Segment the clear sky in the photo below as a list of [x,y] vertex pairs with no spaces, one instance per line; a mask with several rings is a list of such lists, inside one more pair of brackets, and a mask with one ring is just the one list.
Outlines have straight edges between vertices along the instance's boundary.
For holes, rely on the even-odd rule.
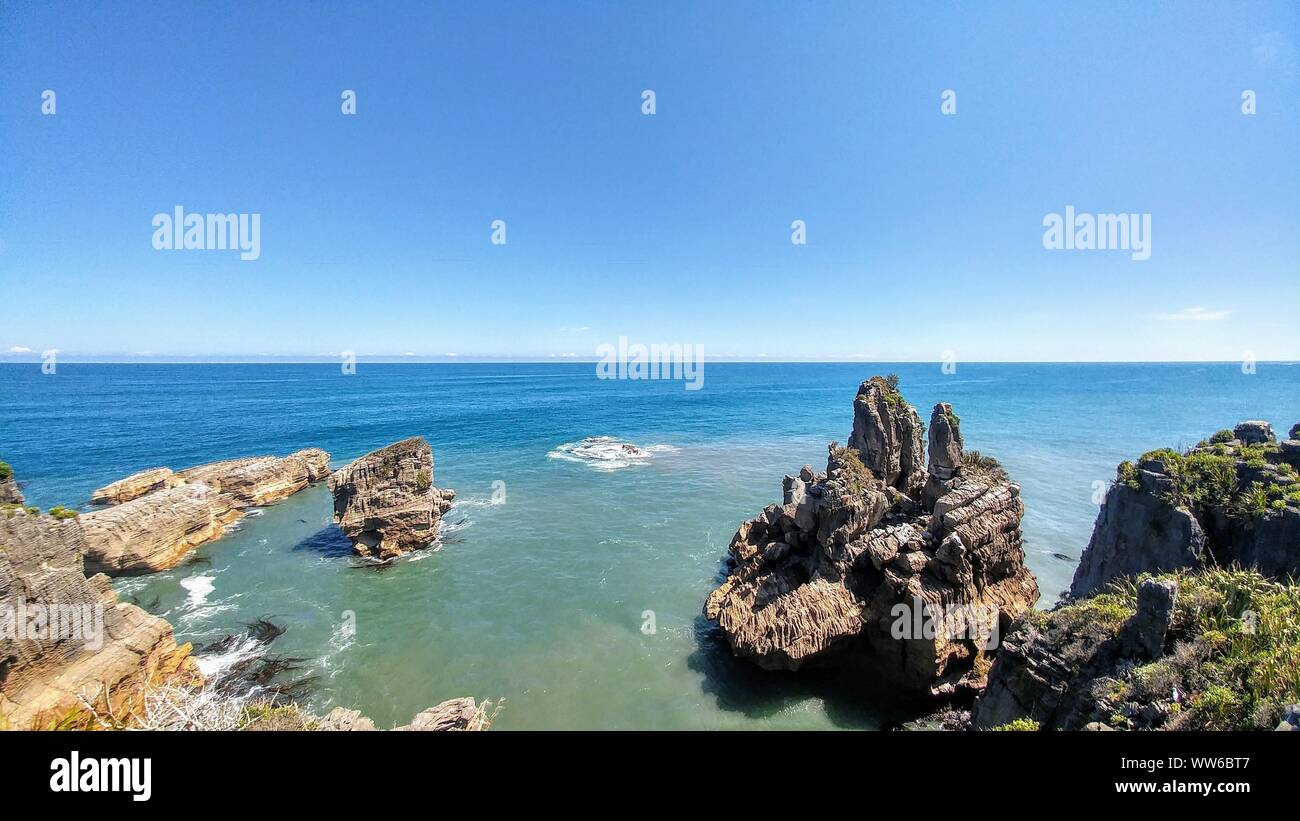
[[[3,0],[0,4],[0,359],[30,359],[48,348],[75,355],[366,355],[593,356],[600,342],[701,343],[711,357],[915,360],[1091,360],[1238,359],[1248,349],[1261,359],[1300,359],[1300,3],[814,3],[32,3]],[[154,250],[152,217],[179,204],[189,211],[261,214],[260,259],[242,262],[236,252]],[[1151,259],[1135,262],[1128,252],[1045,250],[1043,218],[1070,205],[1082,212],[1151,214]],[[340,112],[342,90],[357,91],[356,116]],[[806,221],[807,245],[791,244],[791,221]],[[491,244],[492,220],[506,221],[506,245]],[[642,115],[642,90],[656,92],[656,114]],[[957,114],[941,113],[941,93],[956,92]],[[43,90],[56,92],[56,114],[41,114]],[[1256,92],[1256,114],[1241,113],[1245,89]]]

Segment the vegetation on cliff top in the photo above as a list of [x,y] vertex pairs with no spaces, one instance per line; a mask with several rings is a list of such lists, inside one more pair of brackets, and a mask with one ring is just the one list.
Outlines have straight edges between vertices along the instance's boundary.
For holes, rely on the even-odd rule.
[[[1251,570],[1213,568],[1200,571],[1185,571],[1154,577],[1178,581],[1179,591],[1164,655],[1153,662],[1115,671],[1098,694],[1099,703],[1112,709],[1106,724],[1121,729],[1196,729],[1229,730],[1272,729],[1280,720],[1286,705],[1300,702],[1300,586],[1274,582]],[[1051,611],[1026,615],[1054,644],[1062,659],[1077,673],[1103,643],[1114,639],[1136,609],[1137,584],[1145,577],[1115,583],[1109,591]]]
[[0,461],[0,483],[8,482],[13,479],[14,474],[10,465],[6,462]]
[[[1258,518],[1273,510],[1283,510],[1289,502],[1300,502],[1300,481],[1291,465],[1275,461],[1280,448],[1275,442],[1230,446],[1222,442],[1223,430],[1211,437],[1211,442],[1183,453],[1168,447],[1149,451],[1139,458],[1137,465],[1149,462],[1159,463],[1172,481],[1172,487],[1163,498],[1172,506],[1184,506],[1203,511],[1218,511],[1231,518],[1247,520]],[[1139,469],[1133,462],[1125,461],[1118,466],[1116,481],[1135,490],[1140,490]],[[1265,472],[1266,481],[1243,481],[1239,469],[1242,463],[1250,471]]]

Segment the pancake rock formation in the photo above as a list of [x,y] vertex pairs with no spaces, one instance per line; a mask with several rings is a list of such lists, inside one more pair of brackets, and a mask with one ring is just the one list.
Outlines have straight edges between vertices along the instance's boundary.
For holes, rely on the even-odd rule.
[[230,499],[203,484],[185,484],[145,495],[103,510],[83,514],[79,517],[84,531],[85,561],[88,570],[115,576],[157,572],[175,566],[195,548],[222,535],[227,526],[243,515],[233,507]]
[[79,519],[58,519],[17,510],[0,514],[0,726],[16,729],[89,726],[106,716],[122,722],[141,711],[146,690],[155,685],[198,686],[202,681],[188,643],[177,647],[170,624],[130,604],[118,602],[106,576],[86,577],[83,566],[84,537]]
[[431,446],[421,437],[412,437],[363,456],[334,473],[329,479],[329,487],[333,495],[335,521],[351,542],[356,554],[370,558],[385,560],[429,546],[436,539],[441,518],[451,506],[455,492],[433,487],[434,461]]
[[1093,534],[1073,577],[1070,594],[1078,599],[1101,590],[1114,580],[1146,573],[1160,573],[1186,568],[1240,565],[1272,578],[1300,577],[1300,440],[1300,424],[1291,429],[1291,439],[1278,443],[1268,422],[1248,421],[1220,432],[1185,453],[1166,448],[1147,452],[1135,462],[1122,463],[1096,520]]
[[313,447],[284,457],[267,456],[228,460],[197,466],[177,473],[166,467],[143,471],[96,490],[90,500],[103,508],[80,515],[85,535],[86,564],[91,571],[117,575],[149,573],[172,568],[196,547],[220,537],[229,525],[240,518],[244,509],[277,502],[329,476],[329,453]]
[[982,687],[993,635],[1034,604],[1039,595],[1036,581],[1024,565],[1020,526],[1023,508],[1018,488],[993,459],[963,452],[958,418],[947,403],[935,406],[930,425],[931,462],[927,470],[918,412],[904,401],[893,378],[872,377],[858,389],[849,447],[830,446],[826,472],[816,473],[806,465],[797,476],[785,476],[783,503],[742,524],[730,543],[730,576],[708,597],[704,614],[719,625],[735,653],[769,669],[795,670],[813,663],[849,663],[866,668],[874,679],[914,691],[942,695]]

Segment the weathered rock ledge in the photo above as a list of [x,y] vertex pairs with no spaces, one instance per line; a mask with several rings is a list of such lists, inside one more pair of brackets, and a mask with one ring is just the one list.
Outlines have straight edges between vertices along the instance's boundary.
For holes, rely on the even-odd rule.
[[147,689],[163,684],[192,687],[202,683],[188,643],[177,647],[170,624],[130,604],[118,602],[106,576],[86,577],[83,566],[84,539],[80,522],[75,518],[61,520],[14,510],[0,516],[0,726],[16,729],[82,726],[80,717],[93,710],[101,714],[126,717],[141,709]]
[[335,521],[351,542],[355,553],[369,558],[387,560],[408,552],[427,547],[436,540],[442,515],[450,508],[455,494],[450,490],[436,488],[433,484],[434,462],[431,446],[421,437],[412,437],[363,456],[329,476],[329,487],[334,499]]
[[988,664],[988,640],[1038,600],[1037,582],[1023,564],[1020,524],[1023,508],[1018,488],[992,459],[963,452],[958,419],[947,404],[935,406],[929,430],[930,465],[924,468],[923,427],[915,410],[902,399],[893,380],[876,377],[862,384],[854,401],[854,425],[847,449],[831,444],[826,472],[816,473],[807,465],[797,476],[785,476],[783,503],[742,524],[730,543],[730,575],[708,598],[704,614],[719,625],[735,653],[769,669],[795,670],[812,663],[850,663],[867,668],[873,678],[914,691],[944,694],[981,687]]
[[176,566],[192,549],[221,536],[246,508],[274,503],[329,475],[329,454],[320,449],[306,449],[285,457],[255,457],[210,463],[175,473],[168,468],[156,468],[138,473],[94,491],[91,502],[110,506],[80,515],[85,534],[86,562],[91,571],[119,575],[150,573]]

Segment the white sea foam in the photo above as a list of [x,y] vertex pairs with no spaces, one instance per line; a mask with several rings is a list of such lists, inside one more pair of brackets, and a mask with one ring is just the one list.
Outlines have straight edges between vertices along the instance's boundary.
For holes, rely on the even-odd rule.
[[196,662],[201,672],[206,679],[212,680],[219,678],[220,674],[236,664],[264,653],[268,644],[257,640],[251,636],[246,635],[233,642],[229,649],[222,652],[210,654],[203,654],[196,656]]
[[194,575],[181,580],[180,584],[188,593],[185,604],[186,610],[201,607],[207,602],[207,598],[215,589],[214,583],[216,577],[208,575]]
[[607,436],[586,437],[577,443],[565,443],[548,453],[549,458],[586,464],[594,469],[601,470],[615,470],[646,462],[657,454],[677,451],[676,447],[660,444],[642,447]]

